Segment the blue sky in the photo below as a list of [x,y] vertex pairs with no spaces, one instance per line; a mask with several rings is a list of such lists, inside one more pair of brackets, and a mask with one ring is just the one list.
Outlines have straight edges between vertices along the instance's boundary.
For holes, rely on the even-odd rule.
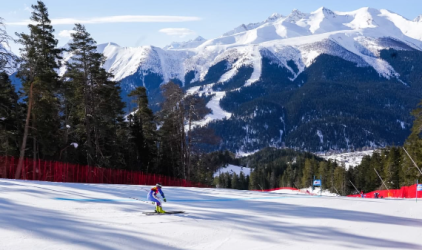
[[[275,12],[287,15],[294,9],[298,9],[303,12],[311,12],[323,6],[332,10],[343,11],[350,11],[363,7],[384,8],[395,12],[409,19],[413,19],[422,13],[422,0],[286,0],[214,0],[210,1],[200,0],[100,0],[45,0],[51,19],[57,20],[55,25],[56,35],[62,45],[69,40],[69,32],[73,27],[72,21],[84,21],[88,30],[98,43],[114,42],[122,46],[140,46],[145,45],[164,46],[174,41],[183,41],[192,39],[199,35],[205,38],[214,38],[243,23],[248,23],[262,21]],[[15,32],[28,32],[27,26],[21,25],[30,17],[31,4],[35,4],[36,0],[2,0],[0,12],[0,16],[6,20],[8,33],[14,35]],[[18,45],[12,45],[12,49],[17,53]]]

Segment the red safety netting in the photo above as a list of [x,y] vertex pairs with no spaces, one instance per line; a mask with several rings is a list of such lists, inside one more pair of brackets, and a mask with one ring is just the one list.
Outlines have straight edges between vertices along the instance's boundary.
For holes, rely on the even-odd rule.
[[[418,196],[418,198],[422,198],[422,191],[417,192],[416,189],[416,184],[411,186],[406,186],[399,189],[382,190],[378,190],[374,191],[364,194],[364,198],[375,198],[375,193],[379,193],[379,197],[377,198],[416,198],[416,193]],[[362,195],[359,194],[355,195],[350,195],[347,197],[362,197],[360,196]]]
[[[148,185],[154,185],[159,181],[162,185],[169,186],[198,187],[208,187],[200,183],[196,183],[181,179],[155,174],[146,174],[142,172],[116,169],[111,169],[74,164],[60,162],[39,160],[25,159],[22,173],[19,179],[59,182],[92,183],[119,184]],[[0,177],[14,179],[18,162],[18,158],[0,156]]]

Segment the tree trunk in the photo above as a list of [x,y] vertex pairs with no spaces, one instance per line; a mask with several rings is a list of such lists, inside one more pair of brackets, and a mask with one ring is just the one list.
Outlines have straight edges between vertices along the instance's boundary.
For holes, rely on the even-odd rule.
[[87,154],[87,164],[90,165],[91,165],[92,155],[92,150],[91,131],[90,120],[89,116],[91,116],[92,115],[89,109],[90,105],[88,99],[89,99],[88,94],[87,86],[85,84],[84,91],[84,98],[85,110],[84,108],[85,114],[85,130],[87,137],[87,149],[88,147]]
[[37,156],[36,158],[37,151],[37,147],[36,138],[34,135],[33,140],[33,179],[31,180],[35,180],[36,174],[36,169],[37,167],[36,162]]
[[186,154],[187,152],[187,168],[188,172],[187,177],[188,175],[188,180],[190,180],[191,172],[191,165],[190,167],[191,159],[191,135],[192,117],[192,112],[190,107],[189,112],[189,127],[187,132],[188,140]]
[[[2,176],[2,178],[7,178],[7,170],[8,160],[9,154],[8,156],[8,151],[7,149],[6,151],[6,155],[5,160],[2,171],[3,171]],[[8,149],[9,147],[9,141],[7,137],[6,138],[6,148]]]
[[181,160],[184,178],[185,179],[187,179],[186,170],[186,139],[185,135],[184,118],[184,111],[180,103],[180,129],[181,129],[180,133],[181,145]]
[[[27,115],[24,130],[24,134],[23,139],[20,150],[20,155],[15,175],[15,179],[19,179],[20,176],[22,171],[24,161],[26,144],[28,135],[29,123],[30,118],[32,109],[33,97],[33,83],[34,85],[33,81],[30,86],[30,91],[29,95]],[[24,179],[26,178],[26,174],[24,170],[22,174],[22,175]]]
[[[36,167],[37,151],[37,142],[36,137],[37,136],[33,135],[33,159],[32,176],[32,180],[35,180],[36,174]],[[32,113],[32,123],[34,126],[36,119],[36,117],[34,113]]]
[[[69,123],[69,115],[70,111],[67,109],[69,109],[66,98],[64,102],[65,104],[65,109],[64,107],[65,116],[64,114],[65,120],[65,126],[64,143],[66,149],[68,147],[69,133],[69,127],[68,129]],[[65,153],[64,157],[64,161],[68,163],[67,150],[63,153]],[[59,160],[61,159],[61,156],[63,149],[60,153]]]

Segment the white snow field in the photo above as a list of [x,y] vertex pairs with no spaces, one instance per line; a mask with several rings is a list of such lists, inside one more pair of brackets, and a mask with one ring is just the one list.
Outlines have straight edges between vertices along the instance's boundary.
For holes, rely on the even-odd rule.
[[0,179],[0,249],[197,249],[325,249],[422,249],[422,202],[418,203],[413,200],[364,199],[354,198],[277,194],[221,189],[166,187],[163,190],[169,201],[163,205],[165,210],[185,210],[187,214],[145,216],[142,211],[153,211],[153,205],[127,197],[135,197],[144,198],[149,187],[141,186],[57,183],[7,180]]
[[213,177],[217,177],[221,174],[226,172],[231,174],[233,173],[237,173],[235,174],[240,175],[240,172],[243,172],[245,176],[249,176],[251,171],[251,169],[247,167],[238,166],[236,165],[229,164],[225,167],[222,167],[215,172],[213,176]]
[[326,155],[320,154],[318,155],[326,160],[330,160],[335,161],[341,164],[345,164],[346,169],[349,169],[350,167],[354,167],[358,165],[362,162],[363,157],[367,156],[371,156],[374,152],[374,150],[368,150],[364,151],[360,151],[345,153]]

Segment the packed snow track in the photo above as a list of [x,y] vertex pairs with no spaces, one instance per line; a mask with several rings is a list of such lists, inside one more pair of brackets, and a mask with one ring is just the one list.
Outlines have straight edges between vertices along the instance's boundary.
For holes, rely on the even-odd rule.
[[134,197],[144,200],[149,187],[143,186],[83,184],[19,181],[0,179],[0,249],[197,249],[378,249],[422,249],[422,202],[418,203],[413,200],[383,200],[336,197],[326,197],[218,189],[167,187],[162,188],[168,200],[163,207],[166,211],[182,210],[188,213],[175,215],[149,216],[143,215],[142,211],[151,211],[155,208],[149,203],[129,198]]

